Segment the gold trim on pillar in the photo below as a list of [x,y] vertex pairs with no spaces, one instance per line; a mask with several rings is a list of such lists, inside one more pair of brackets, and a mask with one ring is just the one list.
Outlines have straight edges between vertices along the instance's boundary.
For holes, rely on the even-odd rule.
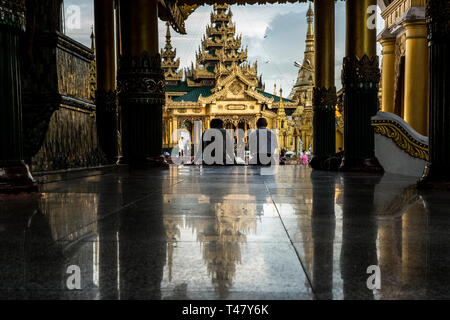
[[364,54],[360,60],[357,56],[344,57],[343,61],[342,78],[342,82],[344,89],[352,88],[355,89],[378,88],[381,76],[379,68],[379,59],[377,55],[371,58]]
[[337,101],[336,87],[329,88],[321,87],[323,88],[318,88],[314,87],[313,90],[313,100],[312,98],[314,108],[319,108],[332,111],[334,112]]
[[135,57],[121,57],[118,75],[118,85],[119,99],[121,104],[165,104],[165,88],[164,73],[161,67],[161,58],[159,53],[151,57],[146,51],[142,55]]

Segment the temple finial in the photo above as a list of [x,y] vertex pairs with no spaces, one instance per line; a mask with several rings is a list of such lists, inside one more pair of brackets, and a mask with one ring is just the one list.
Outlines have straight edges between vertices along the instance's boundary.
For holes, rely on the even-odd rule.
[[95,42],[94,27],[95,26],[91,25],[91,37],[90,35],[91,41],[91,50],[94,51],[95,51]]
[[314,16],[314,12],[311,5],[311,2],[309,2],[309,8],[307,12],[307,17],[312,17]]

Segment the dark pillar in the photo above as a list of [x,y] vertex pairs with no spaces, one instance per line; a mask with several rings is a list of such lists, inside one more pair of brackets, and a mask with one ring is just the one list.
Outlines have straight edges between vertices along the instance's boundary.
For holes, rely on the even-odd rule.
[[375,187],[381,181],[379,176],[358,175],[360,176],[344,176],[343,180],[344,184],[343,188],[344,192],[343,215],[342,226],[342,245],[340,262],[341,264],[341,274],[343,282],[343,289],[344,299],[349,300],[374,300],[374,293],[367,288],[367,279],[371,276],[367,272],[368,267],[374,265],[378,265],[377,250],[377,236],[378,232],[377,221],[374,211]]
[[429,57],[429,84],[430,88],[429,101],[430,108],[429,123],[429,133],[430,161],[425,169],[424,176],[419,183],[419,187],[426,188],[450,188],[450,98],[449,77],[450,71],[448,58],[450,55],[449,49],[450,37],[449,33],[450,1],[428,0],[427,5],[426,12],[428,31]]
[[359,171],[377,173],[383,173],[383,169],[375,156],[374,131],[371,125],[371,118],[378,112],[378,93],[380,77],[379,62],[376,52],[376,28],[369,28],[367,22],[370,17],[367,7],[378,4],[376,0],[346,0],[346,56],[343,61],[342,80],[344,95],[345,136],[344,147],[345,156],[341,170],[346,171]]
[[22,116],[21,83],[21,78],[20,69],[21,65],[20,56],[20,38],[25,30],[25,1],[11,1],[9,0],[0,2],[0,115],[0,194],[15,194],[23,192],[37,192],[38,188],[30,173],[28,168],[23,159]]
[[336,140],[335,135],[336,129],[335,110],[336,102],[335,71],[335,7],[334,0],[321,0],[314,2],[315,18],[315,86],[313,90],[313,100],[314,116],[313,120],[314,142],[314,156],[311,162],[312,169],[332,169],[326,160],[334,156],[336,152]]
[[97,83],[96,99],[97,130],[101,149],[107,156],[108,162],[113,163],[117,162],[118,152],[118,139],[117,135],[118,129],[116,83],[115,55],[114,28],[114,3],[110,0],[94,0],[96,47]]
[[118,74],[119,103],[121,107],[123,162],[131,164],[143,164],[149,161],[156,165],[161,153],[162,145],[162,107],[164,103],[165,92],[164,75],[161,66],[161,60],[158,50],[158,27],[157,0],[136,0],[134,1],[120,1],[120,13],[122,54]]
[[314,170],[311,174],[311,181],[313,185],[313,201],[311,222],[312,228],[312,234],[314,246],[313,263],[312,283],[318,299],[322,299],[329,300],[333,299],[333,258],[335,231],[336,224],[335,209],[335,181],[336,177],[333,175],[323,177],[323,173]]

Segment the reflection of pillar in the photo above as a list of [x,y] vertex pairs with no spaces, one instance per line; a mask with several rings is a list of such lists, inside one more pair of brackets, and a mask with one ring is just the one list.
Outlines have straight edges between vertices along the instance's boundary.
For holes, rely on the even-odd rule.
[[402,217],[402,270],[402,278],[403,286],[406,287],[416,288],[426,281],[426,269],[423,262],[427,260],[426,244],[427,226],[427,216],[423,204],[416,203],[405,212]]
[[404,115],[405,120],[411,127],[424,136],[428,136],[428,57],[427,32],[425,20],[407,21],[402,24],[406,30],[405,70],[405,99],[404,104],[405,108]]
[[148,157],[158,157],[161,151],[162,143],[162,107],[164,103],[165,90],[164,81],[164,74],[161,68],[161,60],[158,50],[158,4],[156,0],[137,0],[133,1],[120,1],[120,11],[122,54],[118,73],[119,97],[123,129],[122,137],[124,162],[133,163],[144,163]]
[[[119,229],[120,221],[118,217],[109,217],[111,218],[99,220],[97,226],[99,253],[99,266],[98,264],[99,275],[98,279],[99,283],[100,300],[115,300],[120,299],[120,277],[119,244],[120,240]],[[129,200],[122,197],[124,189],[123,188],[124,184],[121,178],[118,178],[117,183],[108,184],[106,194],[99,194],[98,210],[106,206],[120,207],[125,203]],[[120,195],[109,199],[109,194],[115,194]]]
[[400,221],[394,217],[379,221],[378,228],[379,256],[379,265],[382,276],[381,279],[381,291],[384,299],[393,299],[398,298],[398,289],[401,284],[399,280],[396,280],[399,278],[401,262],[401,248],[402,226]]
[[323,175],[317,176],[317,172],[311,172],[311,181],[313,184],[312,223],[312,234],[314,246],[313,261],[313,267],[312,284],[319,299],[333,299],[332,291],[333,287],[333,254],[335,230],[335,216],[334,211],[335,185],[334,176],[331,176],[325,184]]
[[375,156],[374,147],[374,131],[371,125],[371,117],[378,112],[378,91],[380,76],[378,57],[376,51],[376,28],[369,28],[368,22],[371,18],[372,13],[368,6],[376,7],[377,0],[346,0],[346,56],[343,61],[342,80],[344,92],[345,140],[345,156],[342,170],[351,171],[366,171],[380,173],[384,171]]
[[22,108],[20,68],[21,64],[20,57],[21,52],[20,45],[20,38],[25,28],[25,1],[15,1],[7,0],[0,3],[0,97],[0,193],[9,193],[34,192],[38,191],[37,185],[31,176],[28,169],[23,160],[22,114]]
[[[140,210],[134,210],[120,215],[118,223],[119,227],[118,239],[120,290],[120,298],[126,300],[146,299],[155,300],[161,300],[161,282],[163,278],[164,267],[166,263],[167,243],[163,218],[163,213],[162,198],[154,197],[150,205],[142,203],[141,209],[145,208],[145,214]],[[136,199],[135,192],[132,188],[124,184],[122,188],[123,199],[126,204]],[[162,190],[162,181],[152,183],[157,190]]]
[[432,185],[439,181],[448,188],[450,188],[450,149],[450,115],[449,108],[450,94],[448,78],[450,71],[448,58],[450,55],[449,49],[450,39],[448,24],[448,14],[450,10],[450,1],[427,0],[427,15],[429,46],[429,68],[430,98],[429,102],[430,108],[430,127],[429,131],[430,141],[430,161],[425,172],[425,176],[420,185],[424,187],[427,186],[428,182]]
[[427,299],[450,299],[450,262],[449,264],[450,250],[450,221],[448,218],[448,208],[449,204],[448,197],[442,203],[442,192],[437,193],[432,191],[421,191],[421,197],[423,198],[425,206],[427,210],[427,233],[426,246],[427,258],[423,262],[423,268],[427,271],[426,288]]
[[383,48],[382,53],[383,57],[382,66],[382,111],[394,113],[394,92],[395,54],[395,38],[387,38],[379,40]]
[[372,265],[378,265],[377,252],[377,222],[374,216],[374,199],[375,185],[380,181],[372,176],[360,177],[356,178],[353,176],[344,176],[344,200],[343,207],[341,265],[343,284],[344,299],[374,299],[373,292],[367,289],[367,280],[370,275],[367,274],[367,268]]
[[97,82],[96,102],[97,128],[100,146],[105,153],[109,162],[116,162],[118,154],[117,133],[118,128],[117,109],[117,101],[115,79],[116,75],[115,64],[116,64],[115,57],[114,20],[114,12],[113,1],[107,0],[95,0],[94,3],[96,46]]
[[314,121],[313,129],[314,133],[314,159],[310,162],[313,169],[324,169],[323,160],[335,154],[335,129],[336,125],[335,120],[336,90],[335,83],[335,29],[335,5],[334,0],[323,0],[314,2],[315,20],[315,84],[313,93]]

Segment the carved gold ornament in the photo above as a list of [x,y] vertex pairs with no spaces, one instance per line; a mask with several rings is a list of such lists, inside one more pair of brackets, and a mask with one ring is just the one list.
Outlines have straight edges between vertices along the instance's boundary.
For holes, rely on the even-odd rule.
[[388,120],[373,120],[372,125],[374,128],[375,133],[382,135],[391,139],[396,143],[396,145],[411,156],[415,158],[421,159],[427,161],[429,160],[429,150],[428,146],[420,142],[415,139],[403,128],[395,122]]

